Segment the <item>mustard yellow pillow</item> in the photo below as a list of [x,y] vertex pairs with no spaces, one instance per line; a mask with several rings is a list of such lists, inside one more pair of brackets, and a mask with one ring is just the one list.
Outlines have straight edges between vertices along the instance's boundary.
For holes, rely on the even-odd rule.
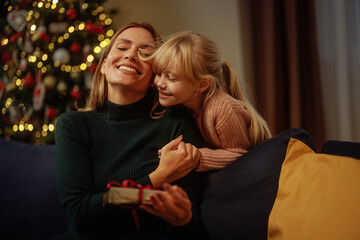
[[269,218],[268,235],[269,240],[287,239],[294,240],[312,240],[331,240],[360,239],[360,161],[354,158],[316,153],[301,141],[296,139],[291,139],[289,142],[285,160],[282,166],[279,182],[279,187],[276,199]]

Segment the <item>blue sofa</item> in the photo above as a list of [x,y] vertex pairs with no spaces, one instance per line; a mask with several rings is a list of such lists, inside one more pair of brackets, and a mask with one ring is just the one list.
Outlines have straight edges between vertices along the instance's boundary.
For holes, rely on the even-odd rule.
[[[303,129],[290,129],[255,147],[241,157],[233,164],[219,171],[209,173],[209,180],[204,192],[202,209],[204,224],[212,239],[267,239],[268,229],[268,219],[274,203],[278,189],[279,177],[287,149],[287,144],[291,138],[297,138],[315,150],[311,137]],[[66,231],[69,221],[61,205],[56,188],[55,169],[55,145],[40,145],[36,146],[17,142],[0,139],[0,239],[32,239],[37,240],[48,239]],[[330,141],[324,145],[322,152],[329,154],[344,155],[360,158],[360,143],[355,143],[336,141]]]

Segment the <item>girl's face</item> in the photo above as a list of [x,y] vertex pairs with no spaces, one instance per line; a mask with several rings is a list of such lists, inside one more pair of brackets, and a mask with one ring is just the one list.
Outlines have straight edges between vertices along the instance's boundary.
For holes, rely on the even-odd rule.
[[160,73],[156,73],[155,79],[154,81],[155,85],[159,92],[159,100],[160,104],[166,107],[175,105],[182,104],[187,107],[191,108],[192,104],[195,99],[199,94],[199,86],[198,82],[185,78],[180,72],[173,68],[169,71],[165,71]]
[[112,47],[107,57],[104,61],[101,68],[101,73],[105,75],[107,81],[109,86],[109,95],[114,87],[123,86],[136,92],[145,93],[149,87],[152,76],[151,64],[140,60],[138,54],[140,50],[144,54],[151,53],[154,49],[155,44],[151,33],[142,28],[133,27],[125,30],[119,34]]

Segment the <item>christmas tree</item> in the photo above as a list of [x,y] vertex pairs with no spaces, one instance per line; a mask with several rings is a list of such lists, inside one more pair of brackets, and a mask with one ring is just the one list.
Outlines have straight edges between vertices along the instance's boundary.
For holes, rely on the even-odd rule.
[[93,74],[102,51],[110,41],[111,37],[114,33],[111,27],[112,20],[101,5],[105,1],[79,0],[39,0],[35,1],[27,0],[10,0],[1,3],[1,7],[0,34],[0,104],[1,114],[0,127],[0,137],[31,143],[40,144],[54,143],[54,130],[57,117],[63,112],[74,110],[78,107],[83,106],[91,88]]

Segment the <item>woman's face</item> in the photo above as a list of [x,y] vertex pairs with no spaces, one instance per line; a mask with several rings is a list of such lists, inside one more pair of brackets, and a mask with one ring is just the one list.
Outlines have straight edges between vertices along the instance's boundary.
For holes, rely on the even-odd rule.
[[111,93],[112,89],[117,89],[121,86],[131,90],[142,94],[146,93],[149,87],[152,75],[151,63],[148,63],[140,60],[138,54],[140,50],[143,54],[150,53],[154,50],[155,43],[151,33],[145,29],[136,27],[132,27],[125,30],[118,35],[107,57],[104,61],[101,68],[101,73],[105,75],[107,81],[109,86],[109,96]]

